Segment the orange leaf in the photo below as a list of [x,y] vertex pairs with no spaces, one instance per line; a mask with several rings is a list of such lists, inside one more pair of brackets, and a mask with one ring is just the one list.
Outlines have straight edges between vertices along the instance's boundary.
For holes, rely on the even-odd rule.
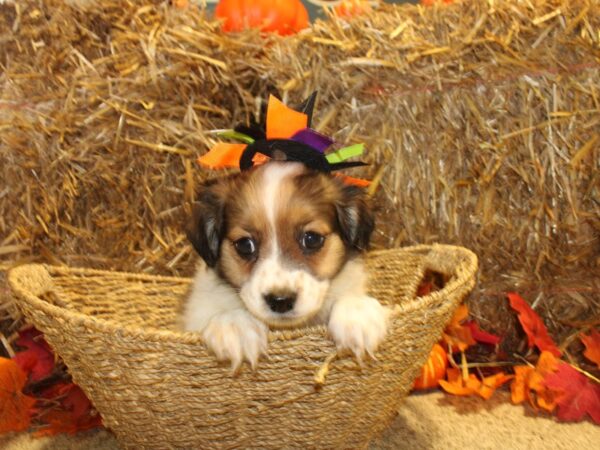
[[288,139],[302,129],[307,128],[308,118],[306,114],[296,111],[288,107],[278,99],[271,95],[267,107],[267,116],[266,131],[267,139]]
[[511,386],[511,399],[514,404],[519,404],[526,400],[527,400],[534,406],[530,391],[528,382],[530,375],[535,369],[530,366],[514,366],[515,376]]
[[497,388],[501,386],[508,381],[514,378],[513,376],[501,372],[490,376],[486,377],[482,379],[481,385],[477,392],[481,397],[487,400],[491,397]]
[[589,360],[595,363],[600,370],[600,334],[597,330],[593,329],[590,335],[585,335],[583,334],[579,337],[587,349],[584,352],[584,356]]
[[473,374],[469,374],[466,380],[462,377],[460,369],[450,368],[447,371],[447,380],[439,380],[439,384],[445,391],[454,395],[467,396],[476,394],[481,386],[481,381]]
[[465,380],[462,375],[460,370],[455,368],[449,368],[447,371],[447,380],[439,380],[439,383],[445,391],[452,394],[461,396],[478,395],[487,401],[492,396],[496,389],[509,380],[514,377],[501,372],[491,376],[486,377],[481,380],[474,374],[468,374],[468,378]]
[[540,356],[535,367],[527,366],[518,366],[514,367],[515,373],[515,378],[511,386],[511,401],[516,404],[521,403],[526,400],[535,408],[539,407],[550,412],[556,407],[555,394],[545,386],[545,379],[557,369],[559,361],[551,352],[544,351]]
[[547,330],[543,322],[539,316],[519,294],[515,293],[509,293],[507,294],[511,307],[518,313],[518,317],[523,329],[527,335],[529,347],[535,346],[541,351],[549,351],[555,356],[559,357],[561,352],[549,335]]
[[30,424],[30,417],[32,408],[36,401],[35,399],[23,394],[22,390],[26,382],[26,375],[12,359],[0,358],[0,433],[26,430]]
[[463,304],[457,308],[451,320],[442,336],[443,340],[452,347],[454,353],[457,349],[464,352],[469,346],[477,344],[473,338],[470,327],[466,325],[461,324],[467,317],[469,313],[467,306]]
[[421,374],[415,381],[413,389],[426,389],[436,387],[438,386],[438,381],[444,377],[448,363],[447,360],[447,356],[446,352],[442,346],[436,343],[431,350],[427,363],[422,367]]

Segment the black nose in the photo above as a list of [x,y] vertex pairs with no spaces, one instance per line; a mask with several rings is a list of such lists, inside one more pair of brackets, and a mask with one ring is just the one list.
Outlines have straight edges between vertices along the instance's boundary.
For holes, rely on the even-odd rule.
[[290,311],[294,306],[296,299],[296,293],[287,293],[283,295],[279,294],[267,294],[263,295],[266,302],[271,310],[278,313],[284,313]]

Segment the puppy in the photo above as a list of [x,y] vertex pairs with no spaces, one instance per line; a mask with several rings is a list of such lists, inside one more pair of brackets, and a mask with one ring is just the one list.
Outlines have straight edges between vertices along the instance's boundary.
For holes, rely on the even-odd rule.
[[269,162],[231,177],[219,179],[204,187],[194,208],[193,220],[188,229],[188,237],[206,264],[197,271],[190,293],[183,306],[183,329],[201,332],[207,346],[221,360],[229,360],[234,370],[245,360],[255,367],[260,356],[266,353],[268,329],[297,327],[305,325],[326,324],[339,350],[350,350],[360,361],[366,353],[371,356],[386,335],[388,311],[366,293],[366,275],[361,254],[367,247],[374,227],[374,220],[362,189],[343,184],[338,178],[306,168],[303,164],[294,162]]

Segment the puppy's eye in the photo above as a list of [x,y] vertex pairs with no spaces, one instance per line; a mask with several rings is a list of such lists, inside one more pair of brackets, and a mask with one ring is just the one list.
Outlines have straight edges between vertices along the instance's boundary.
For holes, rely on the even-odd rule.
[[305,250],[309,252],[313,252],[319,250],[323,246],[325,238],[324,236],[314,232],[305,232],[302,236],[300,243],[301,247]]
[[243,258],[248,259],[252,259],[255,255],[257,251],[257,247],[255,241],[250,238],[247,237],[236,240],[234,243],[234,246],[238,254]]

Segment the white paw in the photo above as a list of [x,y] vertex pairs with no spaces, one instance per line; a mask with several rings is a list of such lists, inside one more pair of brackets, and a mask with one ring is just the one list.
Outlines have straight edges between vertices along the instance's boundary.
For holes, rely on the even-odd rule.
[[360,362],[366,353],[373,358],[376,350],[386,336],[389,311],[385,308],[375,299],[366,295],[340,299],[334,305],[330,317],[328,327],[339,351],[350,350]]
[[248,362],[255,368],[261,355],[266,353],[268,327],[245,310],[237,309],[219,314],[212,318],[202,332],[203,338],[208,348],[213,352],[220,361],[231,361],[232,370],[236,371],[244,360]]

